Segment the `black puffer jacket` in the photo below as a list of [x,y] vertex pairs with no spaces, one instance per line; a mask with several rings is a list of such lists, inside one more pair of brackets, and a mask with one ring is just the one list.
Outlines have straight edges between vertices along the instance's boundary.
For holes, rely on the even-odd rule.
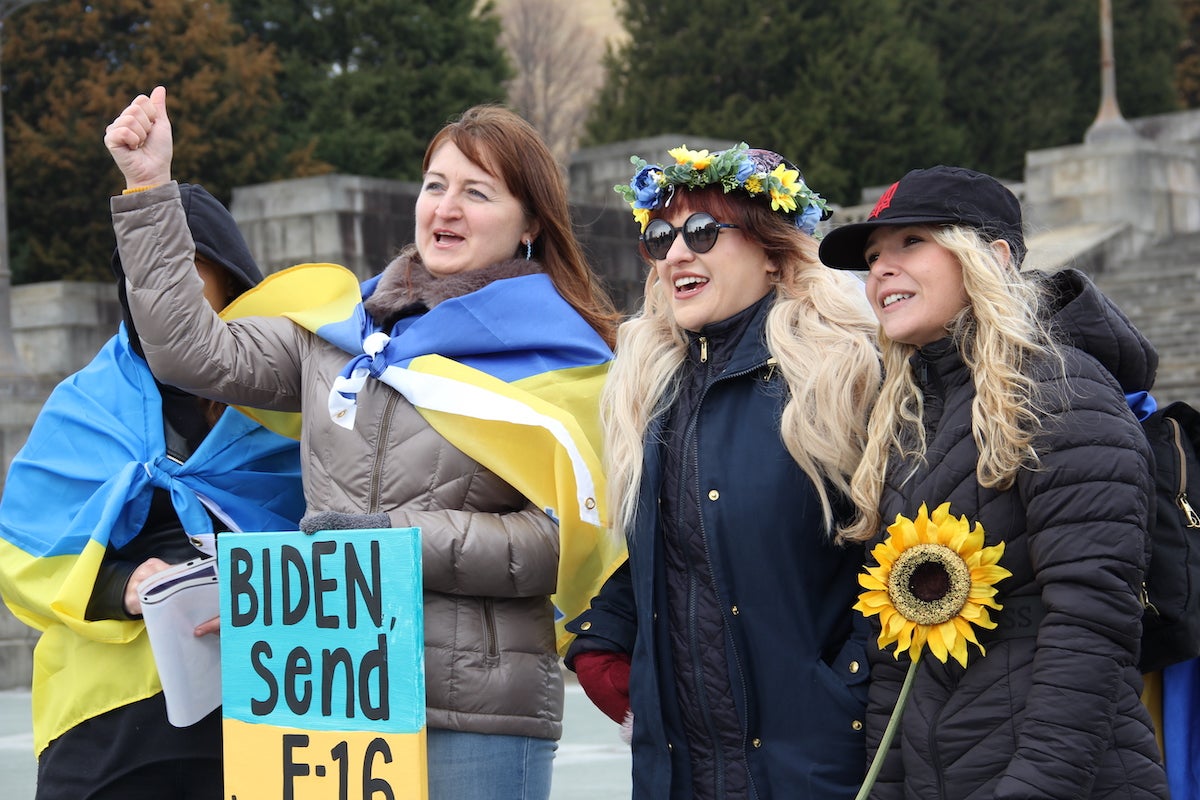
[[[927,461],[905,482],[909,470],[892,465],[881,505],[883,520],[915,516],[919,506],[951,501],[951,512],[983,523],[987,544],[1006,543],[1001,565],[1014,574],[997,585],[1004,610],[992,614],[1001,627],[981,638],[988,651],[984,658],[972,646],[966,670],[952,660],[943,665],[926,652],[902,720],[902,727],[871,797],[954,800],[993,798],[1166,798],[1167,789],[1149,716],[1139,700],[1142,682],[1137,666],[1141,611],[1139,596],[1145,562],[1145,530],[1152,489],[1147,444],[1122,394],[1150,387],[1158,360],[1151,346],[1082,273],[1067,271],[1047,278],[1057,298],[1052,321],[1067,347],[1064,387],[1061,374],[1042,381],[1053,404],[1037,444],[1043,467],[1022,472],[1011,490],[982,488],[974,478],[978,452],[971,435],[971,404],[975,391],[969,371],[948,339],[925,348],[911,362],[925,393]],[[868,715],[868,744],[873,753],[891,713],[909,659],[879,652],[872,643],[872,682]]]

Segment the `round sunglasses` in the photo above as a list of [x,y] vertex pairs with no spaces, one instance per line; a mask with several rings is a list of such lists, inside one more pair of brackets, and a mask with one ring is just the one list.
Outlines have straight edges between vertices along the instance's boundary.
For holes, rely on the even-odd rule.
[[697,212],[690,215],[681,227],[673,227],[665,219],[657,218],[649,222],[641,236],[641,240],[649,256],[655,260],[661,260],[666,257],[677,235],[681,232],[685,244],[693,253],[700,254],[706,253],[714,247],[721,229],[739,227],[734,224],[717,222],[708,212]]

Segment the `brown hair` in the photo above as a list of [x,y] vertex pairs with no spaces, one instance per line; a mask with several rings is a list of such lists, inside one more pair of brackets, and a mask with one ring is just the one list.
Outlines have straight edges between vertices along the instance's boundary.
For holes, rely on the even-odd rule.
[[[795,227],[793,216],[773,211],[765,200],[751,197],[740,191],[726,193],[722,187],[714,185],[688,190],[677,190],[670,204],[676,211],[680,208],[693,212],[703,211],[709,213],[719,222],[735,224],[747,239],[763,248],[771,263],[782,269],[785,265],[800,263],[811,257],[807,250],[812,241]],[[651,219],[664,216],[672,208],[659,208],[651,211]],[[640,251],[646,260],[654,264],[639,242]]]
[[533,244],[533,255],[543,267],[558,291],[611,347],[614,343],[619,316],[610,298],[587,263],[572,228],[565,184],[561,169],[541,137],[529,123],[508,109],[494,105],[480,105],[471,108],[441,129],[428,144],[421,170],[427,170],[433,154],[444,143],[451,142],[471,161],[502,182],[521,204],[527,215],[538,223],[539,233]]

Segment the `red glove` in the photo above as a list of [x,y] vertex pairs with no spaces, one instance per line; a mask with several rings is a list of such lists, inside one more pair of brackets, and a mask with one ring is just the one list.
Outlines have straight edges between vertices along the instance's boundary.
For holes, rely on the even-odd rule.
[[573,666],[580,684],[589,698],[605,714],[619,724],[623,723],[630,708],[629,695],[630,655],[613,651],[585,651],[574,657]]

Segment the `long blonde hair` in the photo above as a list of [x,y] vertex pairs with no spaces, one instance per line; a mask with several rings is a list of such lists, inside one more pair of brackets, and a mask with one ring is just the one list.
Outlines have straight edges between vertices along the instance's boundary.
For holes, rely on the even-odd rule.
[[[811,480],[821,500],[826,530],[833,530],[832,490],[846,495],[866,438],[866,419],[879,387],[880,369],[874,334],[876,326],[861,283],[855,276],[825,268],[818,262],[816,241],[764,203],[711,187],[678,193],[673,202],[677,208],[707,211],[720,220],[736,223],[747,240],[759,244],[778,270],[775,299],[766,321],[766,344],[788,386],[789,395],[779,423],[781,438],[794,460]],[[644,439],[651,420],[675,400],[677,374],[686,356],[688,335],[675,323],[666,294],[652,268],[646,280],[643,307],[618,329],[616,356],[602,394],[602,416],[614,533],[625,534],[632,530],[641,480]]]
[[[1039,467],[1039,458],[1033,443],[1041,428],[1043,399],[1039,396],[1035,370],[1046,363],[1062,370],[1062,355],[1044,322],[1042,289],[1015,269],[1007,253],[967,226],[930,227],[934,241],[951,252],[960,263],[968,304],[951,323],[948,331],[969,369],[975,389],[971,412],[973,438],[979,452],[975,475],[981,487],[1011,488],[1020,469]],[[924,463],[926,448],[921,389],[915,382],[909,360],[918,348],[891,340],[882,331],[878,334],[885,375],[878,402],[868,425],[868,438],[862,461],[852,477],[850,494],[857,511],[857,518],[839,531],[839,540],[862,541],[871,539],[882,528],[879,506],[889,467],[914,470]]]

